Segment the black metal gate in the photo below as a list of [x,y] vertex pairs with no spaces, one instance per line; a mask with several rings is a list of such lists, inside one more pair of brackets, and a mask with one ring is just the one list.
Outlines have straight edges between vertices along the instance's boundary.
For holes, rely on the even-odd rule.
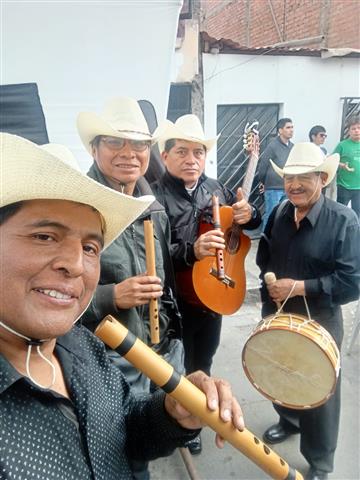
[[343,108],[342,120],[341,133],[341,140],[348,137],[348,129],[346,125],[349,118],[351,116],[357,115],[358,117],[360,114],[360,97],[344,97],[343,100],[344,101]]
[[[248,162],[248,156],[243,148],[243,135],[244,129],[247,123],[255,119],[259,121],[260,151],[260,156],[269,141],[273,139],[276,135],[276,128],[279,112],[279,104],[258,104],[242,105],[219,105],[217,108],[217,132],[222,134],[217,143],[217,176],[219,180],[229,188],[235,191],[242,183],[245,175]],[[256,175],[252,186],[250,198],[251,202],[255,204],[262,210],[263,208],[263,199],[259,192],[259,182]]]

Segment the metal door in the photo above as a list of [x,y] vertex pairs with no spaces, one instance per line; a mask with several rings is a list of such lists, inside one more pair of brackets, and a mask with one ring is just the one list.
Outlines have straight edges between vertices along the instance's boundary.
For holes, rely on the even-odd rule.
[[[279,104],[256,104],[246,105],[242,105],[219,105],[217,109],[217,132],[222,134],[217,143],[217,176],[219,180],[229,188],[235,191],[241,185],[246,172],[249,157],[243,149],[243,134],[246,123],[255,119],[259,121],[260,151],[260,156],[269,141],[273,139],[276,135],[276,128],[279,112]],[[256,175],[252,185],[250,200],[262,210],[263,208],[263,199],[259,192],[259,182]]]

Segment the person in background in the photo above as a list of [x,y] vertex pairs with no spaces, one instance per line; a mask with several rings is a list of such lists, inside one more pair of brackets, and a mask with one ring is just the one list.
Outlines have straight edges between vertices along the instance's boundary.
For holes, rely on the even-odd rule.
[[[170,259],[170,225],[164,208],[158,201],[154,201],[145,212],[132,222],[102,255],[100,260],[101,264],[100,280],[91,303],[81,321],[93,331],[106,315],[111,314],[116,318],[145,343],[164,356],[181,374],[184,370],[184,356],[179,315],[173,291],[168,277],[171,273],[164,259]],[[157,141],[150,133],[146,120],[137,101],[128,97],[117,97],[107,101],[101,114],[90,112],[79,113],[77,124],[80,138],[94,160],[87,176],[107,187],[134,197],[153,194],[144,176],[149,164],[151,146]],[[111,349],[108,349],[108,354],[114,363],[122,370],[133,390],[140,393],[149,391],[152,387],[149,379]],[[147,275],[144,230],[144,219],[153,221],[155,250],[156,276]],[[151,344],[149,301],[157,298],[160,343],[155,345]],[[149,478],[148,466],[134,460],[132,467],[134,478],[143,480]]]
[[293,137],[294,127],[291,118],[281,118],[277,124],[277,136],[269,143],[260,157],[258,167],[258,176],[260,183],[260,193],[264,193],[265,211],[263,217],[262,226],[264,230],[270,214],[273,209],[279,202],[285,198],[285,194],[283,184],[279,178],[271,167],[270,160],[272,160],[279,168],[283,168],[290,152],[293,146],[291,139]]
[[325,155],[327,155],[327,150],[323,145],[327,137],[327,135],[326,131],[324,127],[320,125],[315,125],[310,129],[309,134],[309,138],[311,143],[313,143],[319,147],[324,154]]
[[[340,350],[343,337],[343,321],[341,305],[357,299],[360,292],[360,223],[352,210],[322,195],[322,189],[335,177],[339,159],[338,153],[325,157],[318,147],[311,143],[299,143],[294,146],[284,167],[280,168],[272,162],[273,168],[283,181],[285,191],[289,201],[276,207],[272,213],[259,243],[256,261],[260,269],[262,280],[266,272],[274,272],[277,280],[270,285],[263,284],[261,291],[263,318],[276,312],[278,304],[288,298],[282,311],[307,316],[307,305],[312,318],[330,333]],[[316,408],[299,410],[286,408],[278,404],[273,405],[279,416],[279,422],[267,429],[263,437],[265,442],[271,444],[280,443],[293,434],[300,433],[300,450],[310,466],[306,479],[313,480],[325,480],[333,469],[340,417],[340,380],[339,376],[334,394],[322,405]]]
[[351,207],[360,219],[360,115],[349,117],[347,124],[349,134],[349,138],[341,141],[336,147],[334,152],[340,154],[340,161],[337,176],[337,201],[345,206],[351,203]]
[[[61,145],[38,146],[18,136],[0,133],[1,186],[0,211],[1,258],[0,313],[0,477],[9,480],[63,478],[74,480],[104,479],[109,480],[133,480],[128,457],[145,461],[170,454],[173,450],[198,434],[202,423],[161,390],[152,394],[134,395],[121,371],[113,365],[106,354],[103,343],[86,328],[76,323],[89,303],[97,285],[100,273],[100,255],[151,202],[148,198],[135,199],[100,185],[80,172],[70,151]],[[228,383],[223,380],[209,378],[204,372],[196,372],[188,378],[206,393],[208,409],[213,410],[219,405],[223,422],[233,422],[235,428],[244,429],[242,413]],[[223,446],[222,438],[216,437],[217,446]]]
[[[214,255],[214,249],[224,249],[225,242],[222,232],[212,229],[199,235],[200,224],[204,221],[212,222],[212,194],[218,195],[220,205],[232,205],[234,222],[248,229],[255,229],[262,223],[259,211],[245,200],[240,188],[236,195],[217,180],[207,177],[204,172],[208,153],[216,144],[216,138],[206,138],[201,124],[197,116],[190,114],[178,118],[175,123],[168,121],[158,127],[160,133],[159,148],[166,170],[162,178],[155,182],[151,186],[156,197],[164,206],[171,224],[171,250],[174,268],[177,273],[177,289],[180,309],[183,320],[183,337],[185,352],[185,366],[187,374],[200,369],[210,374],[213,358],[219,344],[222,318],[220,314],[212,311],[188,295],[191,276],[181,277],[180,273],[191,271],[195,261]],[[191,454],[199,454],[202,448],[200,436],[188,444]]]

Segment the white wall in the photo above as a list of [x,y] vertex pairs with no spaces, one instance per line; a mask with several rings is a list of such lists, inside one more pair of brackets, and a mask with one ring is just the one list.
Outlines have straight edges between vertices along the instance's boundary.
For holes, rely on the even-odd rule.
[[77,135],[75,123],[77,114],[81,111],[100,111],[106,99],[121,95],[150,100],[153,104],[161,121],[166,116],[171,74],[171,64],[174,52],[179,11],[183,0],[171,0],[59,1],[13,1],[2,2],[1,84],[36,82],[44,110],[50,141],[64,144],[70,147],[78,158],[82,167],[86,168],[90,160]]
[[[203,54],[204,78],[204,101],[206,134],[210,137],[216,135],[216,125],[217,105],[240,104],[280,103],[280,117],[291,117],[295,127],[294,142],[308,141],[308,132],[314,124],[325,125],[328,135],[325,145],[330,152],[339,141],[341,125],[343,103],[340,97],[360,97],[359,58],[336,58],[322,59],[318,57],[282,56],[258,56],[223,54]],[[216,176],[216,149],[210,152],[207,173],[212,176]]]

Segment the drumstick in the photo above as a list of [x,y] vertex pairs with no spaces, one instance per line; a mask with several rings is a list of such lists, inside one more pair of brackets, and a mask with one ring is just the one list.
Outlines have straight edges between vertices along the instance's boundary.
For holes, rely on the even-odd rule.
[[[151,276],[156,276],[155,257],[154,235],[153,228],[153,224],[151,220],[144,220],[144,236],[145,240],[146,262],[147,274]],[[160,342],[159,333],[159,317],[158,302],[156,298],[151,298],[149,304],[150,326],[150,330],[151,340],[152,344],[157,344]]]
[[192,414],[198,417],[222,437],[256,464],[271,477],[277,480],[303,480],[302,474],[290,468],[288,464],[266,445],[247,429],[240,431],[235,428],[231,422],[224,422],[220,416],[219,409],[212,411],[207,408],[206,394],[184,377],[177,373],[174,368],[130,332],[109,314],[102,321],[95,330],[95,334],[106,344],[117,351],[167,393],[177,400]]
[[[219,200],[218,196],[214,195],[212,196],[213,216],[213,221],[214,229],[221,231],[220,215],[219,210]],[[221,280],[225,279],[224,260],[223,250],[219,249],[216,249],[217,274],[217,279]]]
[[[274,273],[272,272],[268,272],[264,274],[264,278],[266,285],[270,285],[276,282],[276,277]],[[281,302],[276,301],[275,303],[277,307],[278,311],[281,307]]]

